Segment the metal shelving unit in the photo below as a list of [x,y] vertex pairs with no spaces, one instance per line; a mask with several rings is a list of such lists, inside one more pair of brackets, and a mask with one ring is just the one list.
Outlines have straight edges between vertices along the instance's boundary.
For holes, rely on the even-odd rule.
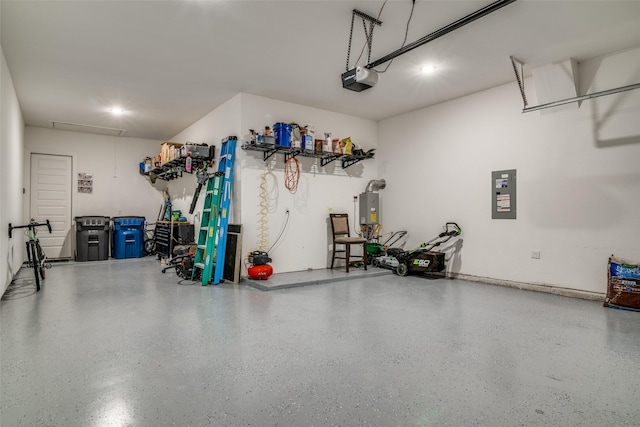
[[156,179],[159,179],[167,181],[177,178],[182,177],[183,173],[193,174],[196,170],[201,168],[205,163],[209,162],[209,159],[198,157],[192,157],[192,172],[187,172],[185,167],[186,163],[186,157],[182,157],[168,162],[159,167],[154,168],[149,172],[139,172],[142,174],[148,176],[153,173]]
[[321,168],[337,160],[341,160],[342,168],[346,168],[366,159],[370,159],[374,157],[373,151],[366,152],[361,154],[352,154],[318,153],[298,148],[276,146],[272,144],[252,144],[246,143],[242,145],[242,149],[246,151],[257,151],[263,153],[263,160],[265,161],[275,154],[279,153],[283,154],[285,163],[291,158],[298,156],[314,158],[320,158]]

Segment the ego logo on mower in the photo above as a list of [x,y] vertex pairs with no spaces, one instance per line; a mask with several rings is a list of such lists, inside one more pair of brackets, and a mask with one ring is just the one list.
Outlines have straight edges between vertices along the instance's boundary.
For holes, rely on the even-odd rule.
[[420,259],[414,259],[413,264],[419,267],[428,267],[430,264],[430,260]]

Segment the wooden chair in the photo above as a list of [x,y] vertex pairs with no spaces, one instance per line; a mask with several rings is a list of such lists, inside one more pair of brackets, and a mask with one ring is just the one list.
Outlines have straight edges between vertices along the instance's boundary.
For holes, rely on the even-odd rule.
[[[349,267],[350,263],[356,262],[361,260],[363,262],[365,271],[367,269],[366,250],[366,239],[361,237],[351,237],[348,219],[348,214],[330,214],[333,240],[333,252],[331,265],[331,269],[333,269],[335,260],[336,258],[341,259],[345,259],[346,265],[346,272],[349,272]],[[353,261],[351,259],[351,245],[362,245],[363,255],[358,257]],[[344,245],[345,249],[337,249],[336,245]],[[337,253],[345,253],[344,257],[338,256]]]

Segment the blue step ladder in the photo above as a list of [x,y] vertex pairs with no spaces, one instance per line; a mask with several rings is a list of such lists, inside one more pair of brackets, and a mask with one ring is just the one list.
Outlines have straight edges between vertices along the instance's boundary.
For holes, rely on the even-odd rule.
[[218,166],[218,172],[224,173],[223,177],[222,188],[215,245],[216,249],[216,254],[215,265],[212,284],[218,285],[223,279],[224,266],[229,218],[230,209],[232,194],[232,188],[237,137],[230,136],[222,141]]
[[196,249],[192,278],[196,278],[197,270],[202,270],[201,279],[201,284],[205,286],[211,283],[215,285],[219,284],[222,280],[224,269],[225,252],[227,237],[232,189],[236,143],[237,137],[231,136],[222,141],[218,166],[218,172],[209,177],[207,187]]

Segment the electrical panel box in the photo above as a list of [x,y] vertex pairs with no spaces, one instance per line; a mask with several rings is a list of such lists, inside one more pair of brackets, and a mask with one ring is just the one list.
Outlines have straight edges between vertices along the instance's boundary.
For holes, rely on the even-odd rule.
[[492,219],[516,219],[516,169],[511,170],[493,171],[491,179],[492,195]]
[[366,192],[359,195],[359,223],[362,225],[374,225],[378,224],[380,220],[379,215],[379,197],[378,193],[370,192]]

